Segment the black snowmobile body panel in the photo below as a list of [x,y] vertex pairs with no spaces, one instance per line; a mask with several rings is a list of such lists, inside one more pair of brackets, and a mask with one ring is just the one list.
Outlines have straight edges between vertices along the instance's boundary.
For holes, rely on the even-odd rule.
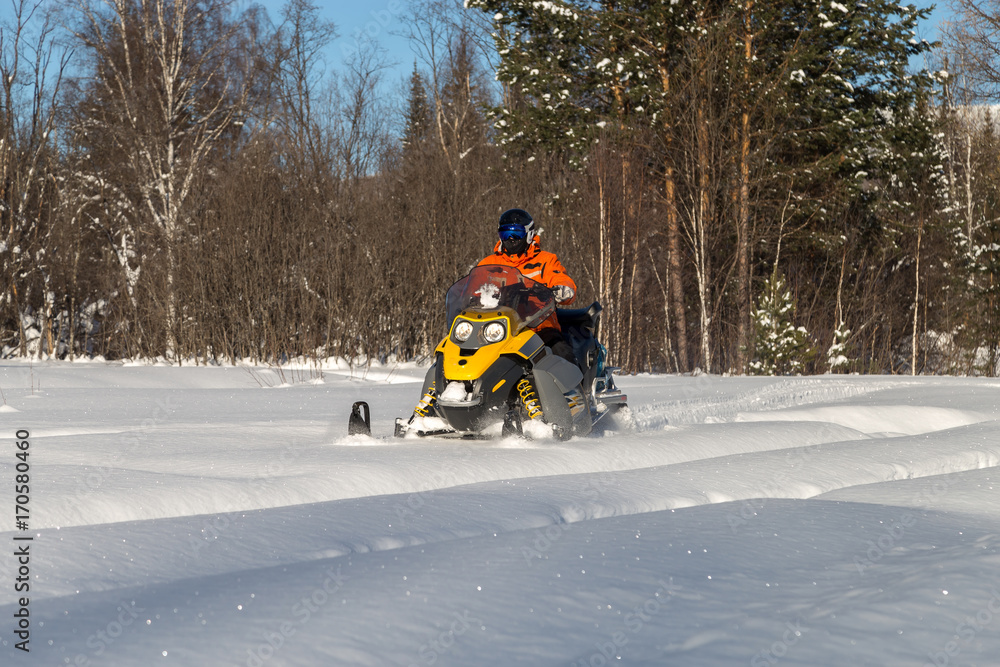
[[597,376],[603,369],[599,368],[600,345],[595,337],[595,332],[602,309],[601,305],[595,301],[590,307],[578,309],[557,309],[557,315],[564,337],[570,345],[573,350],[583,374],[583,386],[588,390],[593,390]]

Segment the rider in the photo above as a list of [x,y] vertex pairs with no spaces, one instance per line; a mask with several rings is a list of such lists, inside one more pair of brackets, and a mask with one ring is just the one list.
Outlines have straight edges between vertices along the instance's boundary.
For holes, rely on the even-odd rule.
[[[514,208],[506,211],[499,217],[498,230],[499,240],[494,248],[494,252],[480,261],[478,265],[497,265],[513,267],[526,277],[542,284],[552,289],[557,305],[569,305],[574,301],[577,287],[554,253],[541,250],[534,222],[530,214],[521,209]],[[556,318],[550,316],[534,331],[554,353],[576,365],[577,361],[572,348],[563,337]],[[416,406],[409,422],[413,422],[416,417],[426,417],[437,400],[433,384]],[[533,419],[535,414],[541,415],[541,410],[532,407],[529,411]],[[530,403],[538,399],[525,399]]]
[[[575,300],[576,284],[567,273],[555,254],[541,249],[534,221],[526,211],[513,207],[501,214],[498,224],[499,241],[495,245],[493,253],[480,261],[479,265],[498,265],[514,267],[523,275],[552,289],[556,302],[560,306],[567,306]],[[550,318],[535,331],[545,344],[556,354],[575,364],[576,359],[571,347],[565,340],[555,318]]]

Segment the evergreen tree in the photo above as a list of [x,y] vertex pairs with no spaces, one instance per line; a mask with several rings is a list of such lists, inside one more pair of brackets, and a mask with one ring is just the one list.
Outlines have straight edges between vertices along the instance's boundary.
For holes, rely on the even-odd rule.
[[827,351],[827,366],[831,372],[841,372],[847,370],[850,364],[850,359],[846,356],[847,348],[846,343],[852,331],[846,327],[846,322],[840,321],[834,331],[833,338],[833,342]]
[[501,145],[518,144],[521,150],[537,151],[558,147],[585,151],[592,137],[584,128],[595,128],[609,104],[601,79],[596,41],[602,38],[591,4],[585,0],[575,0],[541,3],[530,0],[469,0],[466,6],[493,13],[496,25],[494,36],[500,58],[496,78],[506,87],[505,103],[491,110]]
[[891,0],[848,0],[826,4],[781,2],[777,20],[763,27],[758,55],[770,68],[787,66],[788,87],[783,100],[783,113],[787,115],[786,131],[780,135],[777,155],[786,164],[809,169],[808,186],[815,187],[833,175],[858,189],[888,167],[890,173],[914,134],[924,136],[929,132],[916,110],[932,93],[933,81],[929,71],[909,72],[909,60],[931,49],[931,44],[915,39],[917,22],[928,15],[928,11],[902,6]]
[[749,366],[752,375],[785,375],[802,373],[816,355],[805,327],[796,327],[793,320],[795,308],[795,302],[791,293],[787,288],[785,279],[775,268],[763,289],[758,307],[752,314],[756,334],[755,355]]
[[933,83],[927,71],[908,72],[909,59],[929,50],[930,44],[915,39],[917,21],[926,18],[930,11],[901,6],[891,0],[802,3],[792,0],[746,5],[734,2],[668,3],[645,0],[594,3],[587,0],[468,0],[467,5],[494,14],[496,29],[494,36],[501,59],[496,77],[509,88],[505,104],[494,110],[497,127],[506,142],[584,150],[609,120],[658,126],[668,123],[672,89],[679,92],[693,72],[683,72],[684,50],[713,30],[725,28],[733,33],[724,66],[731,77],[743,77],[744,46],[735,19],[747,18],[746,28],[753,37],[748,94],[772,98],[787,120],[781,149],[786,164],[814,163],[820,158],[849,171],[869,163],[877,154],[863,149],[884,144],[883,136],[905,126],[918,97],[929,94]]
[[420,150],[421,145],[428,139],[431,129],[432,116],[424,82],[415,62],[413,72],[410,79],[408,105],[405,117],[405,124],[402,142],[405,154],[409,154]]

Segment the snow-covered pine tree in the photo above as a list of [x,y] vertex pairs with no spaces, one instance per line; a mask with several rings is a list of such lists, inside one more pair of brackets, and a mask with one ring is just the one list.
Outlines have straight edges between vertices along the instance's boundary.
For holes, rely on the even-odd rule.
[[[917,112],[919,104],[930,96],[934,83],[930,71],[910,69],[910,62],[932,46],[916,38],[918,21],[927,17],[929,12],[888,0],[801,3],[781,1],[786,17],[764,27],[759,54],[772,67],[787,65],[789,87],[782,104],[789,117],[781,134],[776,137],[775,157],[794,170],[798,189],[815,193],[831,191],[822,185],[830,180],[847,186],[848,201],[864,203],[854,195],[875,180],[893,172],[917,133],[921,144],[926,144],[931,130]],[[818,212],[820,220],[837,220],[839,213],[828,198],[814,199],[809,213]]]
[[506,87],[502,104],[491,111],[501,143],[526,153],[563,149],[581,158],[609,123],[622,128],[655,124],[665,101],[663,76],[681,56],[676,44],[704,10],[696,3],[666,3],[631,0],[593,3],[586,0],[467,0],[466,6],[494,14],[494,39],[500,59],[496,78]]
[[776,269],[766,282],[757,307],[752,313],[755,335],[754,355],[749,367],[752,375],[786,375],[802,373],[809,362],[815,358],[816,353],[807,330],[803,327],[795,327],[794,320],[795,302],[783,276]]
[[[916,37],[917,23],[930,13],[889,0],[802,3],[796,0],[767,3],[628,0],[595,3],[588,0],[466,0],[467,7],[493,13],[495,42],[500,57],[497,78],[508,90],[502,105],[492,111],[502,143],[518,144],[530,151],[566,148],[585,152],[607,122],[669,129],[672,93],[681,90],[694,69],[682,64],[691,58],[692,43],[712,29],[729,30],[731,36],[713,42],[728,45],[723,68],[734,81],[718,92],[723,95],[737,90],[754,98],[753,114],[781,115],[783,121],[774,137],[766,138],[774,157],[773,170],[786,175],[793,170],[813,188],[835,174],[857,184],[857,171],[870,168],[887,142],[899,145],[899,130],[912,121],[916,101],[933,89],[931,74],[924,70],[910,71],[909,61],[932,47]],[[752,39],[748,69],[745,48],[748,30]]]
[[590,46],[598,34],[590,4],[584,0],[560,0],[542,3],[529,0],[467,0],[468,7],[493,13],[495,25],[494,40],[500,59],[495,77],[505,87],[502,105],[490,110],[501,146],[516,144],[518,149],[529,153],[556,148],[567,148],[585,151],[591,138],[580,131],[601,120],[603,103],[595,77]]
[[833,334],[833,341],[826,354],[827,365],[830,371],[835,373],[846,371],[850,364],[850,359],[846,356],[847,348],[846,343],[852,331],[847,328],[845,322],[840,321]]

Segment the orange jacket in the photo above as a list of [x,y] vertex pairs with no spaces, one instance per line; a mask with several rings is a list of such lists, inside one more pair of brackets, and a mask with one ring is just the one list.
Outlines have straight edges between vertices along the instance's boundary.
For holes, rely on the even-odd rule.
[[[561,285],[569,286],[576,293],[576,284],[568,274],[554,253],[542,250],[536,236],[523,255],[507,255],[502,253],[502,244],[498,241],[494,248],[494,253],[481,260],[478,265],[498,265],[514,267],[524,276],[541,283],[551,288]],[[575,297],[559,305],[563,306],[571,304],[575,300]]]

